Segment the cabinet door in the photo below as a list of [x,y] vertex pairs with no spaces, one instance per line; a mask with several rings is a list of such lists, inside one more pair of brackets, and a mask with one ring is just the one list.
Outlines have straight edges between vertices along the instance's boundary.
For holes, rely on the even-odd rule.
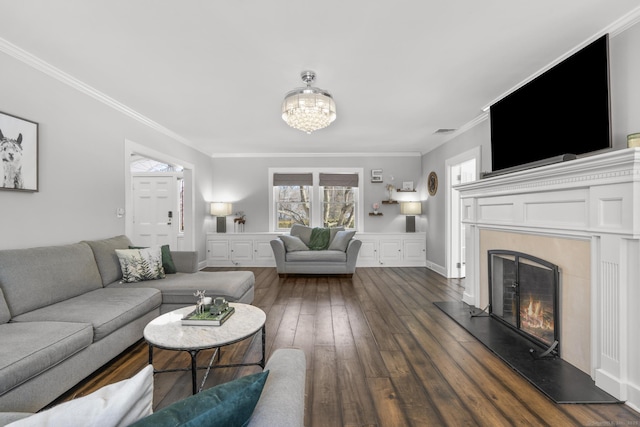
[[231,251],[231,259],[234,264],[243,263],[245,264],[253,262],[253,242],[250,240],[235,240],[230,243]]
[[402,257],[402,251],[401,240],[397,239],[389,240],[385,239],[381,239],[379,246],[379,260],[380,264],[400,264]]
[[209,240],[207,243],[207,248],[208,254],[207,258],[212,261],[229,261],[229,244],[228,240]]
[[369,239],[361,238],[362,245],[358,254],[357,265],[362,266],[372,266],[378,264],[378,241],[374,239]]
[[403,241],[403,257],[405,262],[412,264],[416,263],[422,266],[426,260],[426,242],[422,239],[410,239]]
[[254,243],[254,261],[259,265],[268,265],[270,266],[275,265],[275,260],[272,249],[270,244],[270,240],[256,240]]

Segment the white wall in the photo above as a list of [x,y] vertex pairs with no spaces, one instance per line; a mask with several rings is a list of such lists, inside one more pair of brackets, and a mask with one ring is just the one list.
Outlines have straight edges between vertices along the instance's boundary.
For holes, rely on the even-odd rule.
[[[637,24],[616,35],[610,35],[610,75],[612,130],[612,142],[614,150],[626,148],[626,138],[628,134],[640,132],[640,54],[640,24]],[[480,122],[474,127],[423,156],[422,167],[425,175],[434,170],[442,180],[445,175],[445,163],[447,159],[478,146],[482,147],[482,157],[478,172],[491,171],[490,128],[489,119]],[[427,261],[445,267],[446,246],[445,242],[446,230],[444,182],[440,181],[439,192],[425,203],[427,223]],[[535,150],[535,147],[517,147],[514,142],[514,149],[524,149]],[[588,137],[588,135],[580,135],[580,130],[576,128],[576,137],[581,138]]]
[[[390,177],[395,177],[393,182],[396,187],[401,187],[403,181],[413,181],[416,186],[421,187],[422,179],[421,156],[382,156],[272,157],[250,158],[217,158],[213,160],[213,180],[214,184],[211,201],[232,201],[234,212],[244,211],[246,217],[245,232],[262,232],[269,231],[269,184],[268,168],[285,167],[344,167],[363,168],[364,181],[360,187],[364,194],[364,232],[405,232],[405,217],[400,215],[399,205],[381,205],[382,216],[371,217],[367,214],[372,211],[372,203],[388,199],[388,194],[385,190],[386,184],[391,182]],[[383,169],[383,183],[370,183],[371,169]],[[424,198],[425,193],[400,193],[396,198],[409,197],[415,201],[417,197]]]
[[211,174],[211,158],[190,148],[90,97],[5,54],[0,52],[0,111],[39,123],[39,192],[33,193],[0,190],[0,249],[19,248],[71,243],[86,239],[97,239],[125,233],[124,218],[116,218],[116,209],[125,206],[124,193],[125,177],[124,143],[127,139],[184,160],[196,167],[195,180],[195,243],[201,259],[205,259],[204,229],[209,218],[205,213],[205,194],[210,193]]

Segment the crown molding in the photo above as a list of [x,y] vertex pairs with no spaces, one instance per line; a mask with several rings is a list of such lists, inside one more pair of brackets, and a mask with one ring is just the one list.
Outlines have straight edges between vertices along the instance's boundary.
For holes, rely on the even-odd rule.
[[640,7],[638,7],[595,34],[577,46],[527,78],[493,100],[482,108],[483,111],[488,111],[491,106],[503,98],[526,84],[550,69],[589,44],[608,33],[611,37],[615,37],[640,21]]
[[0,37],[0,51],[67,85],[130,117],[144,125],[149,127],[175,140],[204,153],[209,155],[189,140],[165,127],[132,109],[120,102],[52,65],[6,40]]
[[377,153],[373,152],[359,153],[353,153],[215,153],[210,156],[214,158],[254,158],[258,157],[263,158],[267,157],[274,158],[278,157],[281,158],[298,158],[302,157],[306,158],[311,157],[415,157],[423,156],[421,152],[381,152]]

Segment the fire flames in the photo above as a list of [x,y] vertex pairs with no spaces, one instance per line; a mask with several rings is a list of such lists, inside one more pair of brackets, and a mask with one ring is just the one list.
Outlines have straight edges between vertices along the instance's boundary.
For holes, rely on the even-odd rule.
[[554,326],[553,321],[551,316],[546,316],[544,307],[542,301],[533,299],[533,297],[530,297],[528,306],[521,305],[520,322],[521,320],[521,328],[539,329],[546,330],[553,330]]

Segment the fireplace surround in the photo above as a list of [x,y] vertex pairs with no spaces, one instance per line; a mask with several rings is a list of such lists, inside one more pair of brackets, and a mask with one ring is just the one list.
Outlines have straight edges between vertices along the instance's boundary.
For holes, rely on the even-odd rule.
[[559,265],[561,289],[559,298],[561,351],[560,357],[589,374],[597,386],[636,409],[640,409],[640,340],[637,335],[640,324],[640,193],[640,148],[629,148],[599,154],[570,161],[488,178],[456,186],[461,198],[462,218],[468,229],[466,245],[467,278],[463,301],[480,309],[489,304],[488,250],[500,248],[529,253]]

